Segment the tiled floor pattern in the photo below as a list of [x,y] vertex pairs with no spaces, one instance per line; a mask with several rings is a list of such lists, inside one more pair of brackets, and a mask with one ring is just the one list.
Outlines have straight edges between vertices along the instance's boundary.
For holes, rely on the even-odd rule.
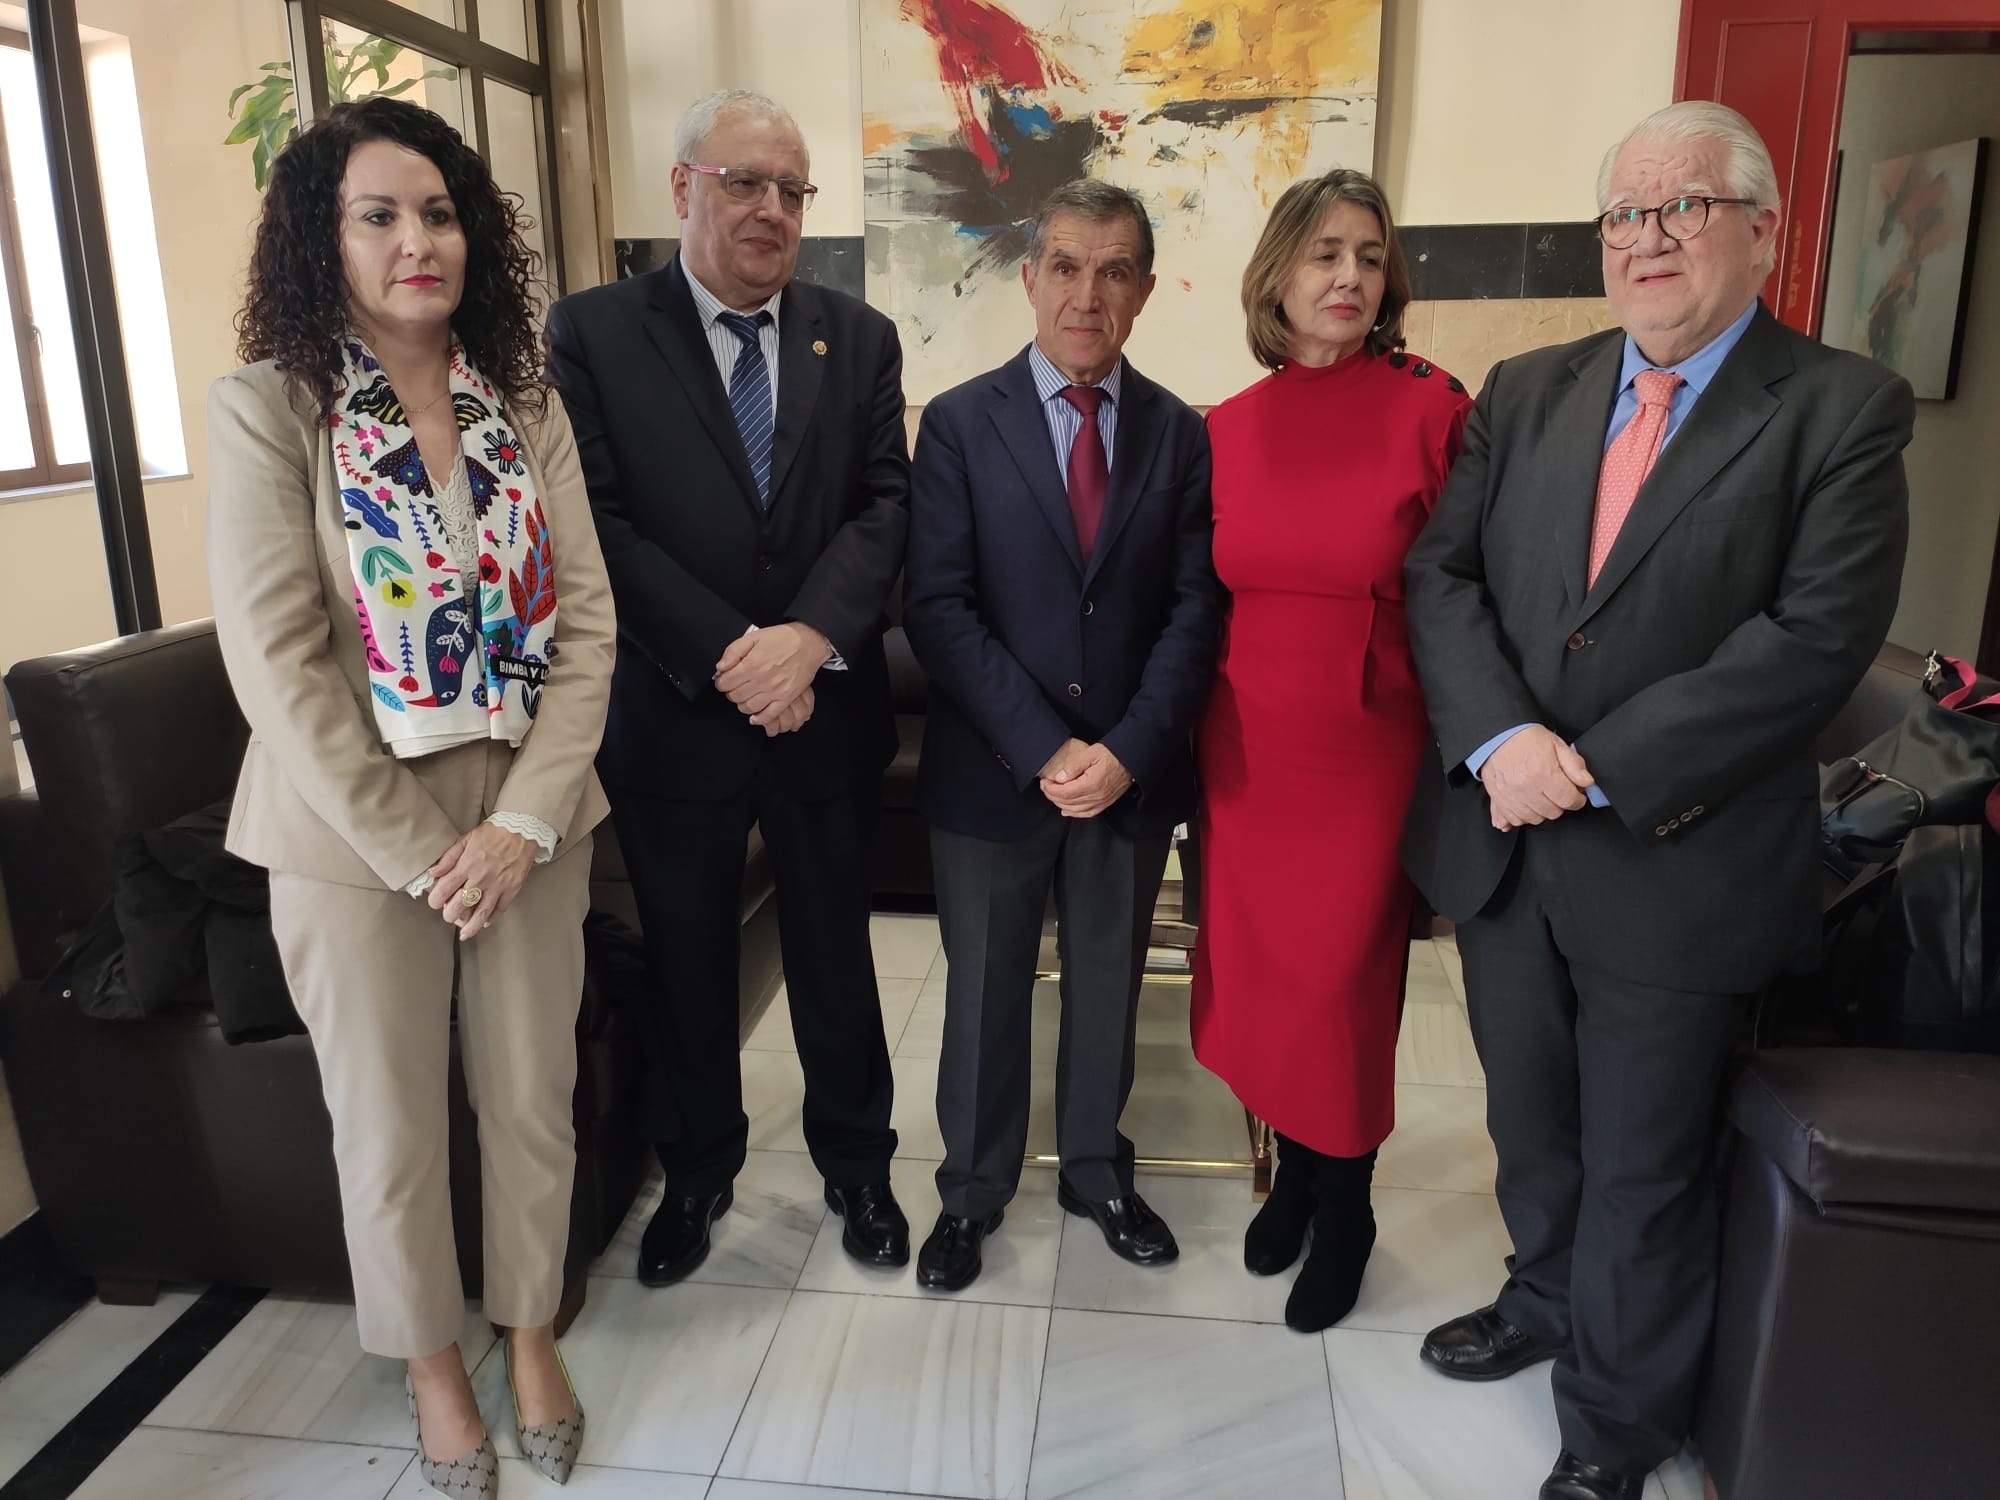
[[[1421,1332],[1491,1298],[1508,1244],[1491,1193],[1493,1160],[1455,953],[1447,942],[1415,944],[1398,1070],[1399,1130],[1382,1154],[1376,1201],[1381,1234],[1358,1308],[1340,1327],[1314,1338],[1282,1326],[1287,1278],[1254,1279],[1241,1268],[1241,1232],[1252,1206],[1246,1177],[1147,1174],[1142,1189],[1175,1228],[1184,1253],[1174,1266],[1147,1272],[1115,1259],[1091,1226],[1059,1212],[1051,1170],[1030,1169],[975,1285],[952,1298],[920,1293],[910,1272],[870,1272],[845,1257],[799,1131],[800,1074],[781,1002],[757,1029],[743,1055],[752,1152],[708,1263],[685,1285],[648,1291],[633,1278],[634,1247],[659,1190],[655,1182],[595,1271],[587,1305],[564,1344],[589,1420],[584,1459],[568,1492],[598,1500],[875,1500],[888,1497],[1352,1500],[1531,1500],[1558,1446],[1545,1366],[1497,1386],[1455,1385],[1419,1365]],[[419,1500],[400,1368],[358,1352],[347,1305],[267,1296],[77,1492],[85,1500]],[[931,1174],[942,1151],[933,1116],[944,968],[934,918],[878,916],[874,933],[898,1089],[896,1187],[920,1239],[937,1212]],[[189,1303],[184,1291],[147,1310],[89,1306],[0,1383],[0,1485]],[[1143,1154],[1227,1156],[1244,1152],[1242,1114],[1226,1090],[1186,1050],[1186,988],[1149,987],[1142,1008],[1142,1072],[1124,1124]],[[516,1457],[502,1363],[483,1322],[468,1309],[466,1348],[513,1500],[555,1492]],[[1054,986],[1038,992],[1036,1081],[1044,1093],[1053,1074]],[[1647,1500],[1700,1500],[1699,1474],[1684,1460],[1648,1481]],[[1034,1149],[1054,1147],[1045,1096],[1036,1102]]]

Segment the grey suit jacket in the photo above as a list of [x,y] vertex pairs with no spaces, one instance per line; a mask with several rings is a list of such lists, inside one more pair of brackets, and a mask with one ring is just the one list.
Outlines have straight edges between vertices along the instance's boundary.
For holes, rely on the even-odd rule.
[[[276,367],[264,361],[226,375],[211,388],[208,406],[211,481],[207,547],[218,636],[233,688],[251,731],[227,837],[227,848],[255,864],[340,884],[400,889],[421,874],[463,833],[431,793],[440,776],[483,775],[494,754],[477,746],[401,761],[385,752],[376,733],[329,428],[316,414],[291,405]],[[553,395],[542,419],[511,411],[548,522],[557,568],[561,651],[546,682],[537,718],[519,748],[507,756],[492,808],[531,814],[563,832],[559,850],[574,846],[609,810],[592,767],[605,721],[616,634],[611,596],[568,420]]]
[[[1436,739],[1404,832],[1403,863],[1438,912],[1464,922],[1488,903],[1522,837],[1551,841],[1560,857],[1572,960],[1669,989],[1750,991],[1814,947],[1818,931],[1816,735],[1849,695],[1884,638],[1897,600],[1908,523],[1902,457],[1915,411],[1908,383],[1871,362],[1791,332],[1761,308],[1656,462],[1593,587],[1584,586],[1597,478],[1623,353],[1618,330],[1503,362],[1489,376],[1467,428],[1465,449],[1406,565],[1410,634]],[[1496,733],[1525,722],[1540,722],[1575,743],[1611,802],[1526,831],[1495,832],[1483,792],[1463,761]]]

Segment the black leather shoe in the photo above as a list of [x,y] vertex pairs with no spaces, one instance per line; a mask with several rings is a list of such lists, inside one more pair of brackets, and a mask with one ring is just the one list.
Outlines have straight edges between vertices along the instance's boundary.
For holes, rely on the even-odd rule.
[[1438,1326],[1427,1335],[1421,1349],[1421,1359],[1449,1377],[1471,1381],[1487,1381],[1505,1378],[1532,1364],[1557,1356],[1564,1346],[1559,1342],[1541,1340],[1509,1324],[1491,1305]]
[[1540,1489],[1539,1500],[1641,1500],[1644,1488],[1645,1473],[1622,1473],[1585,1463],[1564,1449],[1560,1455],[1551,1473]]
[[1139,1265],[1165,1264],[1178,1258],[1178,1246],[1169,1227],[1136,1192],[1101,1203],[1087,1203],[1058,1175],[1058,1202],[1070,1214],[1090,1218],[1098,1226],[1111,1250],[1120,1257]]
[[848,1254],[864,1264],[882,1267],[900,1267],[908,1263],[910,1231],[906,1217],[898,1204],[887,1180],[855,1188],[826,1187],[825,1203],[844,1220],[842,1244]]
[[710,1250],[712,1225],[733,1203],[733,1188],[725,1188],[719,1195],[679,1196],[669,1194],[655,1213],[642,1238],[638,1266],[638,1279],[647,1286],[663,1286],[682,1280],[702,1263]]
[[981,1249],[983,1238],[997,1230],[1003,1221],[1004,1210],[997,1210],[982,1219],[941,1214],[918,1254],[916,1278],[919,1286],[938,1291],[957,1291],[971,1284],[983,1268]]

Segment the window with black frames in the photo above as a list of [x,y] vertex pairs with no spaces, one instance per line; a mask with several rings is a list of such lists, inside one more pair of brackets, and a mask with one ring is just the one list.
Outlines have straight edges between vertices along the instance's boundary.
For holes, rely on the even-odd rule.
[[564,286],[552,141],[554,133],[543,0],[286,0],[291,15],[294,71],[304,68],[311,115],[343,101],[389,92],[429,107],[448,119],[485,158],[501,189],[518,196],[532,225],[524,237],[543,258],[544,277],[558,295]]
[[89,447],[47,165],[47,148],[27,34],[0,28],[0,313],[12,340],[0,354],[0,492],[87,481],[90,473]]

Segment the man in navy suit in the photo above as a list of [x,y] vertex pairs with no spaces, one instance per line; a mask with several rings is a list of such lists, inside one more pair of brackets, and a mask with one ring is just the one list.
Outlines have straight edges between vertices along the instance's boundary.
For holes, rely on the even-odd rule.
[[1118,1126],[1133,1078],[1136,1005],[1154,907],[1173,828],[1195,812],[1190,726],[1212,675],[1217,624],[1208,442],[1199,416],[1123,361],[1122,348],[1154,285],[1152,230],[1141,203],[1122,189],[1085,179],[1055,190],[1039,214],[1023,278],[1037,320],[1034,343],[1005,365],[940,396],[924,412],[914,460],[903,621],[917,658],[932,680],[917,800],[931,827],[941,930],[949,968],[937,1107],[947,1155],[936,1176],[943,1212],[918,1257],[921,1285],[955,1291],[980,1274],[982,1238],[997,1228],[1022,1170],[1028,1123],[1031,995],[1051,885],[1060,929],[1062,1013],[1056,1084],[1063,1208],[1095,1220],[1113,1251],[1137,1264],[1164,1264],[1178,1254],[1171,1231],[1133,1190],[1133,1148]]

